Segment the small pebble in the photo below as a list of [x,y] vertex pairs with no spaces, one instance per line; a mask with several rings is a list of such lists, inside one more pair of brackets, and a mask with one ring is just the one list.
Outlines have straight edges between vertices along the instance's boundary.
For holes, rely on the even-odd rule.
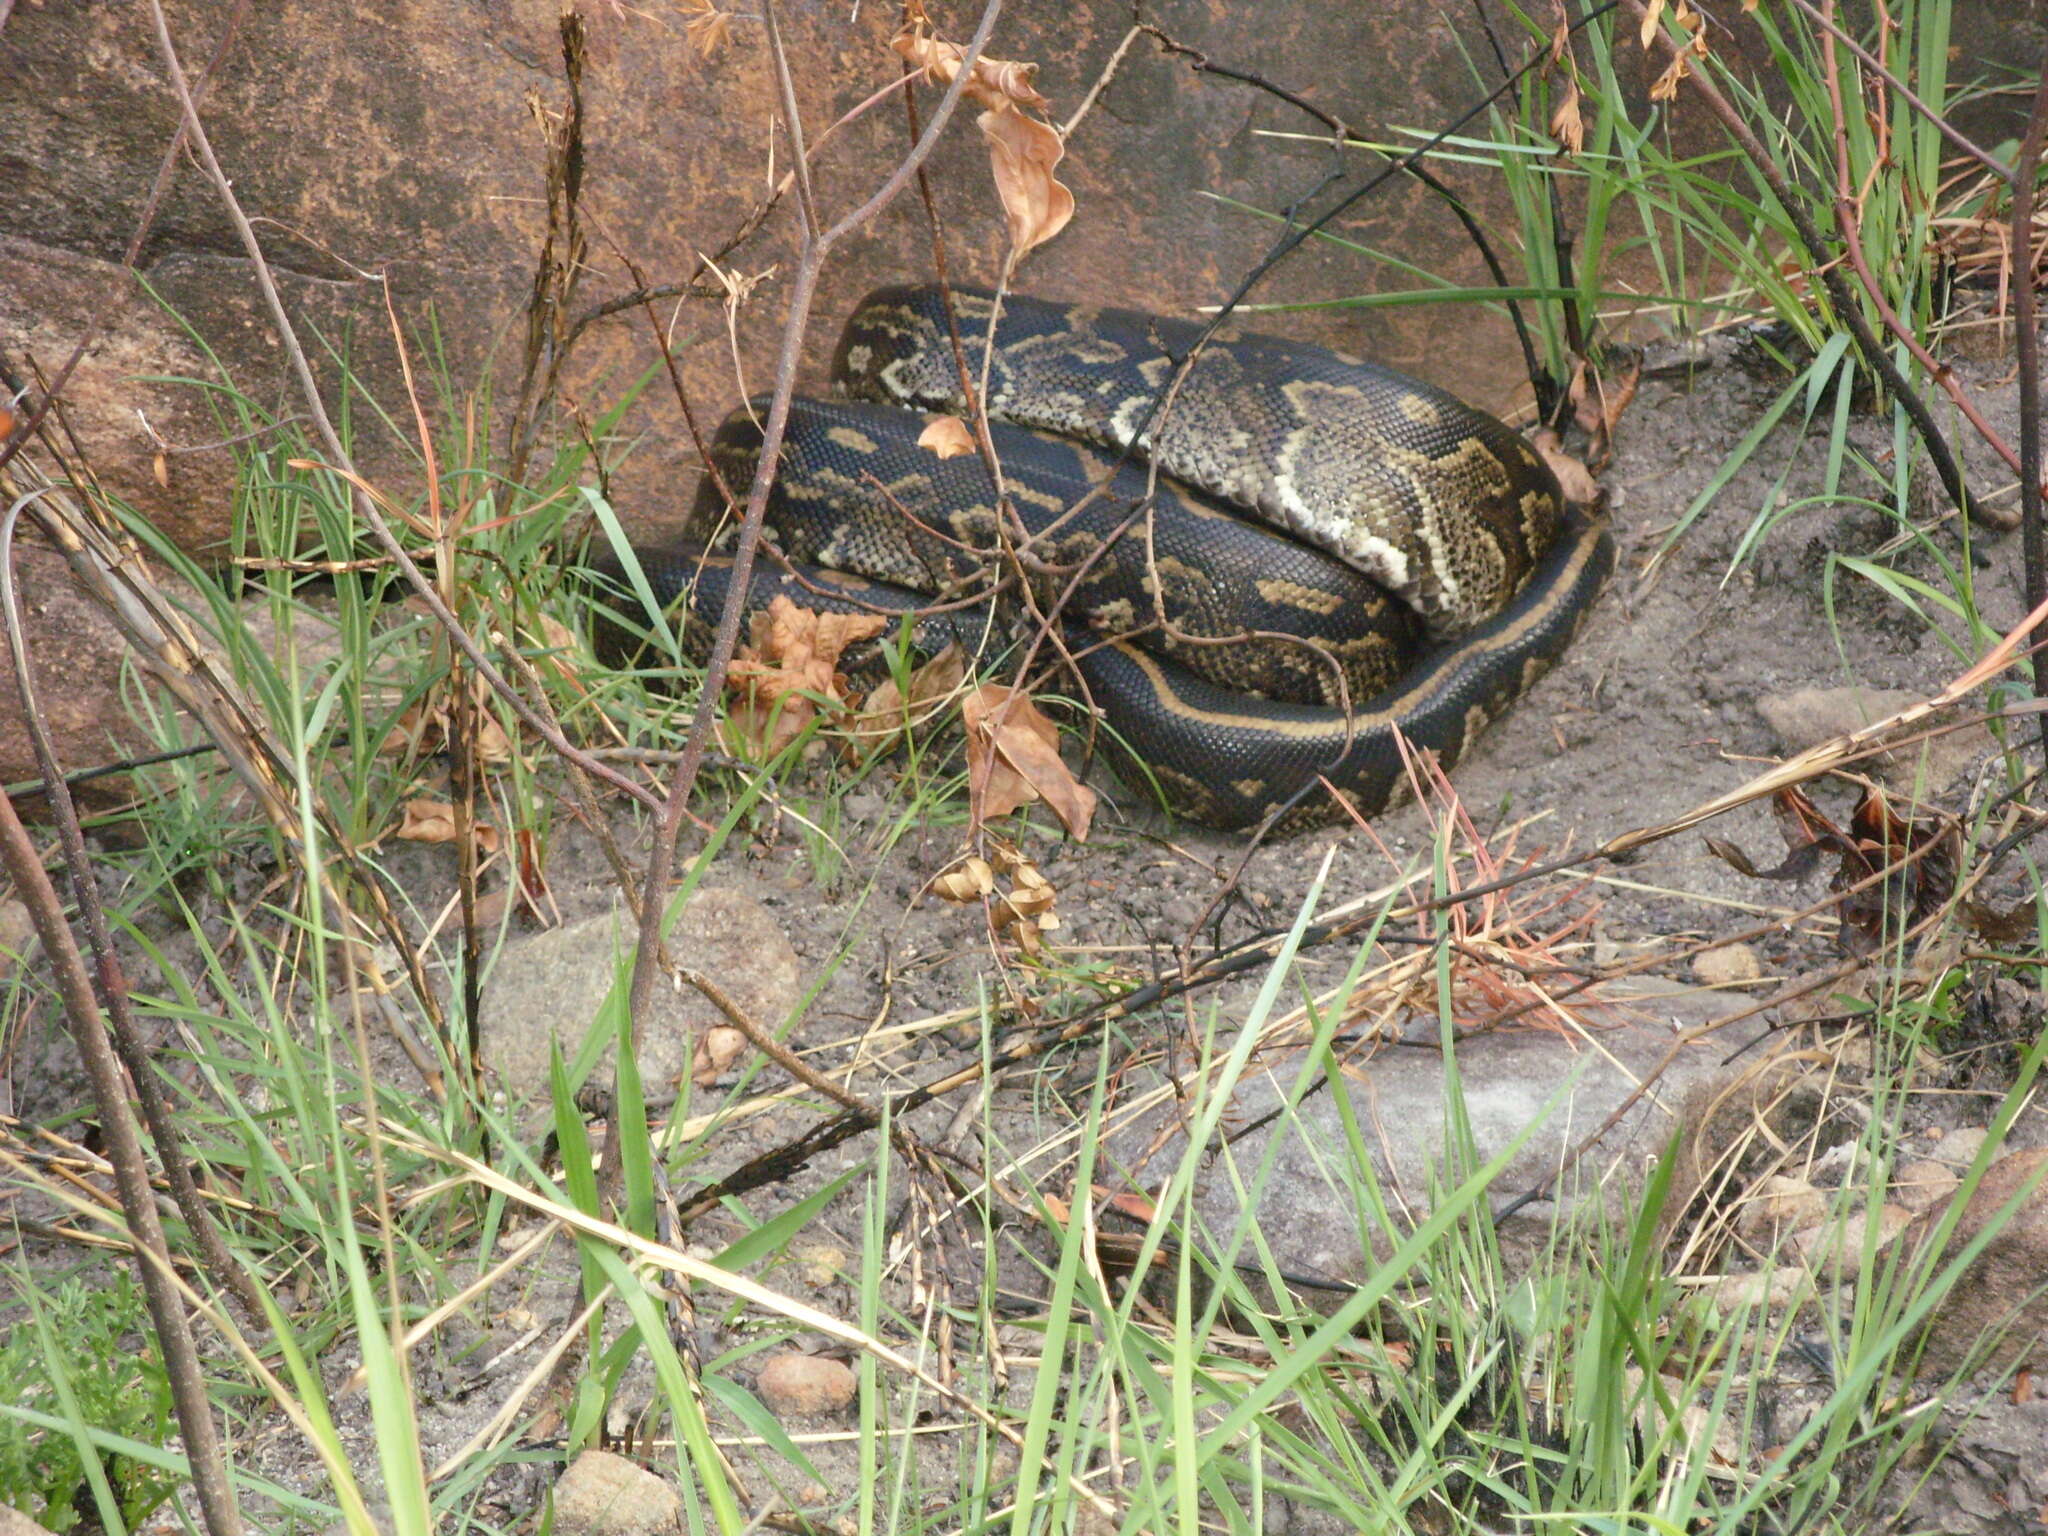
[[758,1373],[756,1387],[767,1406],[780,1417],[826,1413],[843,1408],[853,1401],[858,1381],[851,1368],[836,1360],[790,1351],[771,1356]]

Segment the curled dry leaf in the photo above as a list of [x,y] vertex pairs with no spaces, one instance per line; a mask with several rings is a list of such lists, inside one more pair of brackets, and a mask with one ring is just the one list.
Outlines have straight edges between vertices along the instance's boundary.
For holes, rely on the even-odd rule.
[[1567,72],[1565,79],[1565,93],[1551,116],[1549,130],[1567,155],[1577,155],[1583,151],[1585,130],[1580,108],[1580,94],[1575,78]]
[[711,0],[682,0],[682,10],[685,15],[685,31],[688,42],[702,58],[708,59],[730,41],[734,18],[731,13],[717,9]]
[[976,122],[990,146],[992,175],[1008,221],[1010,240],[1009,264],[1014,265],[1031,250],[1056,236],[1072,218],[1075,208],[1074,196],[1053,174],[1065,151],[1058,132],[1045,123],[1018,112],[982,112]]
[[[1020,107],[1043,110],[1050,104],[1035,88],[1037,63],[1001,60],[982,55],[975,60],[964,94],[979,106],[991,111],[1013,111]],[[894,51],[922,70],[926,84],[948,86],[959,73],[966,50],[927,33],[919,26],[898,34],[890,43]]]
[[1691,74],[1690,54],[1683,52],[1674,54],[1669,64],[1649,89],[1649,99],[1654,102],[1666,102],[1675,100],[1679,84]]
[[707,1028],[697,1042],[693,1054],[691,1070],[692,1081],[699,1087],[711,1088],[736,1058],[746,1043],[744,1033],[729,1025],[718,1025]]
[[[1057,235],[1071,219],[1075,206],[1071,191],[1055,179],[1054,171],[1065,152],[1059,132],[1029,112],[1046,110],[1049,101],[1035,89],[1036,64],[983,57],[974,60],[963,93],[984,109],[976,121],[990,148],[992,176],[1009,225],[1011,268],[1032,249]],[[915,12],[910,27],[892,40],[891,48],[922,70],[927,83],[949,83],[960,74],[965,50],[931,34],[920,10]]]
[[1010,813],[1034,800],[1042,799],[1076,840],[1085,842],[1096,801],[1095,793],[1077,780],[1059,756],[1058,730],[1027,696],[1004,685],[985,684],[963,698],[962,714],[967,734],[970,805],[974,826]]
[[[1045,933],[1058,929],[1060,921],[1054,909],[1057,893],[1051,884],[1014,845],[993,836],[988,841],[991,860],[969,854],[934,880],[930,889],[943,899],[958,903],[986,902],[992,926],[1000,937],[1017,944],[1028,956],[1037,954]],[[998,894],[999,878],[1007,878],[1012,886],[1008,892]]]
[[937,655],[911,673],[907,700],[893,676],[871,691],[862,709],[849,726],[855,750],[871,752],[891,748],[904,734],[928,721],[965,680],[966,659],[958,644],[949,644]]
[[728,736],[735,752],[763,762],[793,742],[818,711],[820,699],[842,704],[846,696],[837,663],[847,647],[880,633],[889,623],[883,615],[818,612],[801,608],[784,595],[776,595],[768,610],[752,615],[752,644],[741,647],[731,665],[726,685],[737,696],[728,707]]
[[[399,839],[433,844],[453,842],[458,834],[455,809],[451,803],[421,797],[409,800],[403,805],[400,823],[393,833]],[[489,824],[476,823],[473,829],[477,850],[486,854],[496,853],[500,845],[499,831]]]
[[1603,467],[1612,459],[1614,432],[1638,389],[1642,365],[1641,353],[1629,348],[1609,348],[1596,364],[1580,358],[1567,391],[1576,423],[1589,438],[1588,458],[1594,466]]
[[[380,756],[404,756],[447,749],[452,739],[450,699],[445,686],[415,702],[400,717],[380,744]],[[501,765],[511,760],[512,743],[497,715],[490,686],[474,673],[467,674],[467,683],[474,708],[473,748],[478,758],[487,765]]]
[[1531,434],[1531,444],[1556,477],[1567,501],[1591,506],[1600,500],[1600,487],[1584,463],[1564,450],[1561,439],[1555,429],[1544,427]]
[[992,866],[985,859],[969,855],[934,879],[931,889],[943,899],[957,903],[974,902],[993,893],[996,884]]
[[975,453],[976,447],[971,429],[959,417],[951,415],[937,415],[929,418],[917,441],[918,446],[929,450],[942,460]]

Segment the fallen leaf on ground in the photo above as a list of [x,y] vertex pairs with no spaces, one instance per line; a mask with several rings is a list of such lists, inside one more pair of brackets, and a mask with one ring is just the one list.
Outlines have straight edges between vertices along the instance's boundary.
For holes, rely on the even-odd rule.
[[1096,801],[1095,793],[1077,780],[1059,756],[1058,729],[1027,696],[1001,684],[984,684],[962,700],[962,715],[966,730],[971,814],[975,827],[1041,798],[1076,840],[1085,842]]
[[[404,803],[400,824],[392,834],[401,839],[431,844],[453,842],[457,835],[456,811],[451,803],[424,798],[415,798]],[[495,827],[485,823],[476,823],[473,827],[477,849],[486,854],[495,853],[500,845],[499,833]]]
[[1599,501],[1600,489],[1584,462],[1564,450],[1561,437],[1554,429],[1543,427],[1531,434],[1531,444],[1556,477],[1567,500],[1576,503],[1590,505]]
[[1642,361],[1640,352],[1624,348],[1611,348],[1599,361],[1590,365],[1584,357],[1577,363],[1568,392],[1576,423],[1589,437],[1588,459],[1593,466],[1604,467],[1612,459],[1614,431],[1635,395],[1640,380]]
[[736,1058],[746,1042],[745,1034],[730,1025],[716,1025],[705,1030],[698,1040],[693,1052],[691,1075],[693,1083],[704,1088],[711,1088]]
[[891,747],[901,736],[931,719],[941,704],[960,688],[965,676],[965,657],[958,644],[948,644],[939,654],[916,669],[909,678],[908,699],[894,677],[888,678],[870,693],[849,728],[859,750],[871,752]]
[[[411,705],[387,733],[379,748],[380,755],[401,757],[448,749],[452,739],[451,696],[444,684]],[[490,686],[474,673],[468,675],[468,685],[473,706],[473,747],[479,760],[492,766],[510,761],[512,741],[498,719]]]
[[846,681],[838,674],[838,661],[847,647],[881,633],[890,622],[884,614],[822,613],[800,607],[786,596],[778,594],[766,611],[753,614],[751,644],[742,646],[730,666],[726,687],[736,696],[728,706],[727,740],[738,755],[765,762],[793,742],[818,712],[820,701],[844,706]]
[[[1038,953],[1044,934],[1061,926],[1054,908],[1057,893],[1051,884],[1016,846],[998,837],[988,838],[989,859],[969,854],[932,881],[932,892],[947,901],[963,904],[979,902],[986,904],[991,924],[998,936],[1017,944],[1028,956]],[[1009,879],[1012,889],[998,895],[998,877]]]

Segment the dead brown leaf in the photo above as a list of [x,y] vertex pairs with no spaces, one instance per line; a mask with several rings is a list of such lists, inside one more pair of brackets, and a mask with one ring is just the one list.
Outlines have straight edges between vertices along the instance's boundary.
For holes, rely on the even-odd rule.
[[938,415],[929,418],[917,441],[918,446],[929,450],[942,460],[974,453],[977,449],[971,429],[958,416]]
[[1085,841],[1096,802],[1095,793],[1077,780],[1059,757],[1058,730],[1027,696],[1004,685],[986,683],[962,699],[962,716],[966,727],[971,815],[976,827],[1041,798],[1077,841]]
[[1577,155],[1583,151],[1585,130],[1580,108],[1580,93],[1574,76],[1567,72],[1565,78],[1565,94],[1553,112],[1549,125],[1549,131],[1568,155]]
[[[963,94],[986,110],[1004,112],[1023,107],[1043,111],[1050,103],[1035,89],[1036,63],[1002,60],[983,55],[976,58]],[[966,50],[926,32],[920,26],[898,34],[890,43],[895,52],[922,70],[926,84],[948,86],[959,73]]]
[[1053,174],[1065,151],[1058,132],[1044,122],[1015,111],[987,111],[976,120],[990,147],[992,175],[1009,224],[1010,250],[1006,261],[1013,266],[1031,250],[1056,236],[1071,219],[1075,210],[1074,196]]
[[[403,756],[447,750],[452,738],[450,698],[445,686],[417,701],[401,715],[379,746],[380,756]],[[502,765],[512,758],[512,742],[491,705],[493,697],[490,686],[475,674],[468,674],[468,684],[474,709],[473,748],[479,760],[488,765]]]
[[[406,801],[402,808],[401,822],[392,835],[404,840],[433,844],[454,842],[457,836],[456,810],[451,803],[420,797]],[[476,823],[473,828],[476,846],[481,853],[494,854],[501,844],[497,828],[484,823]]]
[[[997,936],[1019,946],[1028,955],[1038,954],[1045,934],[1061,926],[1054,908],[1057,892],[1015,845],[994,836],[987,838],[990,859],[968,854],[932,881],[931,890],[942,899],[957,903],[984,903]],[[999,879],[1009,879],[1011,889],[999,892]]]
[[746,1038],[740,1030],[728,1025],[716,1025],[705,1030],[694,1048],[691,1069],[692,1082],[702,1088],[711,1088],[736,1058],[746,1043]]
[[[1055,128],[1029,113],[1048,109],[1049,101],[1035,89],[1036,64],[983,57],[969,68],[964,93],[984,110],[976,120],[990,148],[992,176],[1008,222],[1011,241],[1007,263],[1011,268],[1032,249],[1057,235],[1073,217],[1074,201],[1071,191],[1054,178],[1054,170],[1064,154],[1064,143]],[[929,84],[948,84],[960,74],[966,51],[932,34],[921,9],[912,8],[909,25],[892,40],[891,48],[920,69]]]
[[965,657],[958,644],[950,644],[911,674],[907,702],[894,677],[885,680],[869,694],[862,709],[849,726],[855,750],[870,752],[891,748],[904,734],[930,720],[941,704],[960,688],[965,676]]
[[767,611],[752,615],[752,643],[741,647],[730,668],[726,685],[736,696],[728,706],[727,735],[735,753],[763,763],[792,743],[817,713],[821,703],[844,705],[846,684],[838,672],[839,661],[846,647],[879,634],[890,622],[884,615],[820,612],[802,608],[786,596],[777,595]]
[[685,31],[688,42],[702,58],[708,59],[730,40],[734,18],[732,14],[716,9],[711,0],[682,0],[681,8],[686,17]]
[[1556,477],[1567,500],[1578,504],[1593,505],[1601,498],[1599,485],[1583,461],[1565,451],[1559,434],[1553,428],[1543,427],[1531,434],[1531,444]]
[[1667,102],[1675,99],[1679,85],[1691,72],[1690,55],[1684,51],[1674,54],[1669,64],[1652,84],[1647,94],[1652,102]]
[[1576,367],[1567,393],[1577,424],[1589,438],[1588,458],[1593,467],[1605,467],[1612,459],[1615,430],[1634,397],[1641,379],[1642,353],[1630,348],[1611,348],[1594,364],[1581,357]]

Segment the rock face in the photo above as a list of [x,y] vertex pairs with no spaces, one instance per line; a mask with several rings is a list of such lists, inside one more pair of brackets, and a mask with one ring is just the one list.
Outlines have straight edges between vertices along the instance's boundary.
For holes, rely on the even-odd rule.
[[[458,396],[493,375],[501,402],[515,392],[547,195],[536,115],[559,114],[566,98],[558,0],[402,0],[366,7],[327,0],[271,0],[248,8],[201,103],[208,134],[261,238],[331,403],[339,401],[339,355],[394,423],[409,423],[384,283],[433,408],[438,369]],[[261,408],[295,412],[280,347],[233,228],[189,156],[180,164],[132,274],[119,264],[179,117],[145,9],[71,0],[14,5],[0,32],[0,356],[16,376],[56,367],[97,320],[104,322],[67,392],[74,432],[100,479],[188,549],[218,557],[231,528],[232,449],[213,446],[248,426],[208,387],[231,381]],[[1071,140],[1059,173],[1079,202],[1073,225],[1025,264],[1018,285],[1049,296],[1185,312],[1221,299],[1273,240],[1276,226],[1202,194],[1278,209],[1316,188],[1333,163],[1326,143],[1264,135],[1324,131],[1272,95],[1190,69],[1140,37]],[[744,6],[708,57],[692,48],[683,8],[586,2],[582,208],[589,245],[577,307],[636,289],[628,258],[654,284],[674,284],[743,228],[768,179],[775,96],[761,24]],[[1244,10],[1165,0],[1147,18],[1222,63],[1281,83],[1373,134],[1450,121],[1478,95],[1470,60],[1489,56],[1472,22],[1431,0]],[[720,288],[658,308],[695,409],[706,424],[770,380],[796,244],[795,208],[781,207],[721,260],[750,295],[729,331]],[[1269,316],[1260,325],[1375,355],[1499,409],[1516,393],[1521,365],[1504,320],[1414,308]],[[787,6],[786,38],[810,140],[897,77],[893,7]],[[1073,113],[1126,37],[1130,9],[1119,0],[1016,8],[996,28],[993,56],[1036,62],[1054,122]],[[931,232],[914,191],[837,250],[819,289],[805,371],[816,382],[840,319],[870,286],[931,271]],[[695,463],[674,395],[658,376],[616,429],[636,446],[612,484],[629,527],[668,526],[694,491]],[[994,281],[1006,238],[980,137],[963,111],[929,166],[955,281]],[[1456,283],[1486,280],[1469,242],[1444,206],[1415,185],[1390,180],[1340,219],[1344,238],[1415,259]],[[659,365],[648,315],[630,307],[589,327],[564,378],[564,399],[592,418]],[[835,135],[818,160],[817,197],[828,216],[849,211],[880,183],[908,143],[903,112],[891,97]],[[1266,302],[1329,299],[1408,283],[1349,251],[1312,241],[1258,291]],[[420,491],[402,436],[355,401],[358,459],[403,504]],[[233,6],[166,0],[170,28],[188,77],[203,76]],[[1959,10],[1955,32],[1990,56],[2032,57],[2027,20],[1982,0]],[[1483,225],[1511,226],[1500,188],[1469,177],[1461,187]],[[978,12],[971,4],[940,8],[938,27],[964,41]],[[0,729],[0,777],[21,777],[16,732]],[[109,697],[103,670],[79,692]],[[778,132],[771,164],[790,164]]]

